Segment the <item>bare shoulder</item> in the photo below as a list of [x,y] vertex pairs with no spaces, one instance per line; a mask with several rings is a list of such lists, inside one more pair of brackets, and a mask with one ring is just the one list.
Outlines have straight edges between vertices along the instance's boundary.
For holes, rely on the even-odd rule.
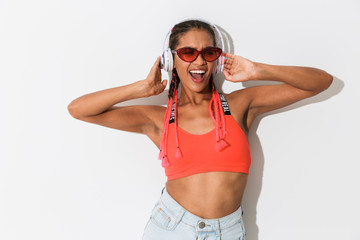
[[249,96],[251,95],[251,91],[248,90],[252,87],[249,88],[245,88],[238,90],[232,92],[227,94],[223,93],[223,94],[228,102],[243,102],[250,99]]

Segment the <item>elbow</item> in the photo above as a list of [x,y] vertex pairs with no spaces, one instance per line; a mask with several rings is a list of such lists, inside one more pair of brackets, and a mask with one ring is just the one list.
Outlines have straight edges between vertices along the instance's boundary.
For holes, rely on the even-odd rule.
[[325,73],[326,76],[324,78],[324,83],[322,88],[322,92],[323,91],[329,88],[331,85],[333,81],[333,76],[331,74],[327,73]]
[[75,107],[71,102],[67,107],[67,109],[69,113],[73,118],[78,119],[79,119],[79,115],[78,115]]
[[313,91],[317,94],[326,90],[330,87],[333,81],[333,76],[330,74],[324,71],[323,71],[322,75],[320,79],[318,87]]
[[328,74],[328,84],[326,89],[330,87],[333,82],[334,78],[331,74]]
[[70,115],[74,118],[76,118],[74,113],[74,109],[71,105],[70,103],[67,107],[67,109]]

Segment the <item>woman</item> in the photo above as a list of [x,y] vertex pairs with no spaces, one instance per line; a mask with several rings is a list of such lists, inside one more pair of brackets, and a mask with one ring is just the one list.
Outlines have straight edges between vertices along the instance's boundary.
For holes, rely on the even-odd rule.
[[[307,67],[279,66],[254,62],[239,56],[221,52],[216,46],[214,29],[208,23],[196,20],[190,20],[174,25],[169,40],[169,46],[173,53],[173,76],[171,82],[167,107],[159,106],[112,106],[118,103],[132,99],[157,95],[163,92],[167,84],[167,80],[161,80],[160,57],[157,58],[146,79],[127,85],[104,90],[84,95],[72,101],[68,107],[70,114],[80,120],[126,131],[141,133],[147,135],[160,150],[159,156],[168,178],[159,200],[153,209],[143,235],[143,239],[219,239],[224,240],[245,239],[245,232],[243,224],[241,203],[250,165],[250,152],[247,135],[253,121],[259,115],[285,106],[320,93],[329,87],[333,79],[331,75],[319,69]],[[218,93],[213,83],[213,71],[215,63],[222,53],[225,58],[223,73],[227,81],[242,82],[253,80],[269,80],[282,82],[283,84],[249,87],[226,94]],[[181,95],[177,90],[181,85]]]

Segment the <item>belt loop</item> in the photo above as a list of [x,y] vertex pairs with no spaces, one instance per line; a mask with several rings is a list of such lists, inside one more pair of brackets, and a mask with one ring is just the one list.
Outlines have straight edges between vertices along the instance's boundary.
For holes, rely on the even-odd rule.
[[186,212],[187,211],[183,208],[182,207],[180,214],[177,216],[176,223],[179,223]]
[[219,219],[216,219],[215,223],[216,227],[216,233],[217,239],[220,239],[221,234],[221,230],[220,230],[222,226],[221,224],[220,226],[220,222]]
[[161,196],[162,195],[165,188],[164,186],[161,192]]

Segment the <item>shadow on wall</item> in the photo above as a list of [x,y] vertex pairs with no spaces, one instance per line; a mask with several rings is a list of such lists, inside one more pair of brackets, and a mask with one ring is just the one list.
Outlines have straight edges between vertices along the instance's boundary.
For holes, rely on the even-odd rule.
[[[332,85],[325,91],[315,96],[298,102],[291,105],[262,115],[255,119],[249,131],[248,135],[251,151],[252,163],[245,193],[243,199],[242,205],[244,208],[244,221],[246,232],[247,240],[259,240],[259,228],[257,225],[257,213],[256,209],[262,187],[262,183],[264,168],[264,156],[260,140],[256,132],[262,118],[274,114],[294,109],[306,105],[323,101],[328,99],[338,94],[344,88],[344,83],[338,78],[334,77]],[[146,98],[131,100],[118,104],[118,106],[127,105],[161,105],[166,106],[168,98],[168,90],[166,90],[159,95]],[[225,45],[225,51],[234,54],[234,47],[233,42],[229,34],[223,29],[217,26],[223,34]],[[279,82],[267,81],[250,81],[242,83],[242,87],[250,87],[260,85],[268,85],[279,84]],[[214,78],[215,85],[220,92],[223,92],[222,87],[225,79],[223,74],[217,74]]]
[[[256,209],[262,187],[262,183],[264,168],[264,155],[260,140],[256,132],[260,122],[263,118],[270,115],[287,111],[310,104],[317,103],[328,99],[340,93],[344,86],[344,82],[334,76],[332,85],[325,91],[315,96],[298,102],[283,108],[270,112],[264,114],[255,119],[251,127],[248,135],[251,151],[252,163],[248,180],[242,204],[245,210],[244,217],[244,221],[247,237],[248,240],[259,240],[259,229],[256,223],[257,221],[257,213]],[[251,81],[243,83],[244,87],[249,87],[259,85],[277,84],[277,82],[263,81]]]

